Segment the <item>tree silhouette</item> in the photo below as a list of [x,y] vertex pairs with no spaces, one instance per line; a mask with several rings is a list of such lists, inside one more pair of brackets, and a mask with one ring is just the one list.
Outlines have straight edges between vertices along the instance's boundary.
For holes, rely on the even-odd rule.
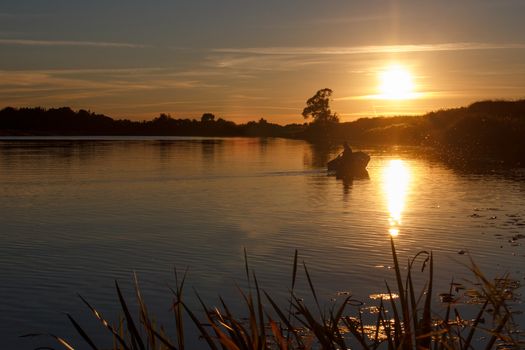
[[328,88],[323,88],[325,89],[318,90],[315,95],[310,98],[306,101],[306,106],[303,110],[302,114],[305,119],[312,118],[313,120],[307,127],[305,131],[305,138],[313,142],[328,143],[333,142],[334,137],[339,121],[339,119],[336,114],[331,111],[329,106],[330,98],[332,94],[332,90]]
[[307,100],[306,105],[307,105],[303,110],[302,114],[305,119],[312,118],[314,123],[326,124],[331,123],[338,123],[339,119],[336,114],[331,112],[329,104],[330,98],[332,94],[332,90],[328,88],[324,88],[316,92],[316,94]]
[[201,118],[201,122],[213,122],[215,119],[215,115],[211,113],[204,113]]

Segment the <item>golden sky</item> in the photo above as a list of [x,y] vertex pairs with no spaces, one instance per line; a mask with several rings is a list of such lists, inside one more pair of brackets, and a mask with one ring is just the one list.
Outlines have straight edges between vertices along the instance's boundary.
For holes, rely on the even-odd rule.
[[438,109],[461,106],[483,99],[525,99],[525,33],[525,2],[519,0],[491,1],[372,1],[366,2],[293,0],[289,1],[226,1],[199,0],[190,2],[170,1],[67,1],[9,1],[0,3],[0,106],[30,106],[83,108],[117,118],[150,119],[164,112],[178,118],[199,118],[205,111],[238,122],[262,118],[279,123],[303,122],[301,112],[306,100],[318,90],[327,87],[334,90],[332,108],[345,121],[367,116],[419,114]]

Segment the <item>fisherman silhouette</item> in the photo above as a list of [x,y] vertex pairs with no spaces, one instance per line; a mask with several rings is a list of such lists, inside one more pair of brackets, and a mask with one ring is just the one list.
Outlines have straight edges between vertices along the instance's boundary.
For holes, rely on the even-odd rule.
[[346,141],[345,141],[343,145],[344,149],[342,155],[343,158],[345,159],[349,159],[352,155],[352,150]]

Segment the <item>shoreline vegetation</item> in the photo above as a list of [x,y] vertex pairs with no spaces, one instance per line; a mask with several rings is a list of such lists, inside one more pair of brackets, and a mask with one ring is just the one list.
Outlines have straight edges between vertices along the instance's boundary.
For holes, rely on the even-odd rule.
[[200,119],[175,119],[165,113],[149,121],[133,121],[126,119],[113,119],[107,116],[84,110],[74,111],[68,107],[46,109],[42,108],[18,108],[6,107],[0,111],[0,136],[211,136],[276,137],[300,139],[313,143],[339,145],[346,139],[350,144],[363,146],[392,145],[423,146],[431,148],[445,161],[468,165],[473,163],[517,167],[525,167],[525,100],[509,101],[479,101],[465,107],[434,111],[418,116],[406,116],[363,118],[350,122],[340,122],[336,114],[330,111],[328,103],[332,91],[324,88],[307,101],[307,106],[302,113],[305,119],[312,117],[310,122],[282,125],[271,123],[263,119],[240,124],[217,117],[211,113],[204,113]]
[[[452,281],[447,292],[438,294],[434,286],[434,262],[432,251],[421,251],[407,261],[407,265],[403,268],[397,255],[393,237],[390,238],[395,278],[392,286],[385,281],[386,292],[377,297],[375,303],[368,305],[352,297],[351,292],[344,292],[328,305],[317,297],[314,281],[305,263],[299,266],[297,250],[295,253],[288,300],[284,307],[259,285],[255,274],[249,266],[246,249],[244,253],[247,290],[239,289],[239,302],[242,306],[242,315],[235,315],[220,296],[220,306],[211,308],[195,291],[200,311],[188,305],[184,289],[186,272],[180,281],[175,270],[175,288],[171,288],[173,303],[171,308],[175,321],[174,328],[166,328],[154,321],[156,316],[149,314],[135,275],[135,302],[130,304],[116,281],[115,286],[121,310],[121,319],[111,323],[81,295],[80,300],[100,323],[100,331],[107,335],[109,343],[113,343],[112,349],[169,349],[202,348],[231,350],[282,349],[385,349],[392,350],[433,349],[437,350],[482,349],[518,349],[525,345],[521,332],[512,316],[520,310],[513,310],[511,303],[517,303],[519,283],[508,276],[492,279],[485,276],[471,259],[470,270],[475,279],[474,288]],[[93,338],[71,314],[66,315],[83,341],[92,349],[109,349],[97,345]],[[303,270],[308,283],[310,296],[302,295],[295,290],[299,270]],[[60,336],[48,334],[66,349],[73,350],[77,347]],[[190,327],[196,327],[200,339],[189,339],[186,333]],[[426,275],[426,280],[421,287],[415,281],[418,273]],[[46,334],[29,334],[24,337],[41,336]]]

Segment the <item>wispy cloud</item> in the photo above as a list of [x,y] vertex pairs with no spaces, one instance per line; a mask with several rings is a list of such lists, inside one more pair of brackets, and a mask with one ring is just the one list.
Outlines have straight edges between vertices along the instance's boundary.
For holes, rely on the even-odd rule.
[[350,55],[361,54],[394,53],[426,52],[443,51],[487,50],[502,49],[525,49],[525,43],[488,43],[463,42],[459,43],[416,44],[396,45],[372,45],[341,47],[276,47],[232,48],[219,48],[213,49],[213,52],[220,53],[261,55]]
[[217,88],[223,86],[193,77],[179,77],[171,75],[165,70],[157,68],[143,68],[145,69],[89,70],[30,70],[16,71],[0,70],[0,80],[3,84],[0,88],[0,93],[5,101],[0,101],[8,104],[12,101],[25,100],[46,100],[66,102],[73,99],[84,99],[101,97],[122,96],[137,92],[142,92],[152,94],[159,90],[183,90],[207,88]]
[[[336,98],[334,98],[334,101],[341,101],[364,100],[396,100],[382,94],[370,94],[368,95],[351,96],[347,96]],[[409,94],[408,93],[406,97],[405,98],[409,100],[413,100],[428,97],[433,93],[425,92],[414,92]]]
[[270,99],[268,97],[251,95],[243,94],[233,94],[228,96],[228,98],[232,100],[243,101],[249,101],[247,102],[256,101],[266,100]]
[[47,17],[48,15],[49,14],[39,13],[10,13],[2,12],[4,13],[0,13],[0,19],[14,19],[27,18],[31,19],[32,18]]
[[98,77],[103,80],[119,78],[119,80],[139,80],[143,79],[147,81],[156,76],[165,80],[172,80],[176,78],[180,80],[193,81],[209,80],[212,78],[227,76],[229,73],[219,69],[204,68],[200,69],[195,69],[191,68],[185,69],[177,69],[169,67],[128,67],[124,68],[69,68],[26,70],[0,70],[0,76],[5,75],[37,76],[43,74],[56,77],[70,77],[77,78],[81,77],[93,80]]
[[348,16],[336,17],[332,17],[313,19],[307,23],[309,24],[313,23],[320,24],[334,24],[340,23],[342,24],[359,23],[377,21],[383,21],[391,16],[383,14],[377,14],[375,15]]
[[247,78],[253,78],[255,76],[247,75],[245,71],[284,71],[295,70],[314,65],[325,64],[329,62],[328,58],[311,57],[307,57],[303,55],[295,54],[284,55],[280,54],[275,55],[267,54],[261,55],[257,53],[243,52],[237,52],[227,53],[216,52],[207,58],[208,65],[216,69],[242,69],[236,73],[238,78],[244,77]]
[[257,75],[261,72],[288,71],[299,71],[307,69],[315,72],[314,66],[331,66],[345,64],[348,70],[348,56],[355,56],[351,61],[353,70],[365,70],[364,66],[370,67],[370,55],[377,55],[373,58],[379,58],[383,55],[392,53],[457,52],[480,50],[525,50],[525,43],[485,43],[464,42],[460,43],[415,44],[399,45],[368,45],[341,47],[261,47],[235,48],[213,48],[207,58],[207,65],[217,70],[227,70],[239,75],[251,73]]
[[264,30],[269,28],[274,29],[278,28],[284,30],[298,29],[303,30],[307,28],[311,29],[314,26],[322,26],[324,30],[328,24],[329,26],[338,25],[348,25],[357,24],[361,25],[367,22],[373,22],[384,21],[392,17],[388,14],[370,14],[366,15],[343,16],[337,17],[330,16],[328,17],[323,17],[309,18],[308,21],[300,20],[270,23],[271,22],[261,23],[254,23],[250,25],[253,27],[257,27]]
[[143,48],[147,47],[146,45],[130,43],[109,42],[97,41],[82,41],[60,40],[43,40],[21,39],[0,39],[0,45],[32,46],[73,46],[98,47],[121,48]]
[[[55,69],[33,70],[0,70],[0,76],[3,85],[36,87],[40,85],[57,85],[62,86],[65,82],[71,87],[74,85],[90,87],[94,84],[98,87],[103,86],[113,87],[122,86],[142,87],[146,88],[179,87],[209,86],[201,80],[197,78],[201,76],[199,71],[175,71],[168,68],[153,68],[115,68],[87,69]],[[217,87],[215,84],[211,87]]]

